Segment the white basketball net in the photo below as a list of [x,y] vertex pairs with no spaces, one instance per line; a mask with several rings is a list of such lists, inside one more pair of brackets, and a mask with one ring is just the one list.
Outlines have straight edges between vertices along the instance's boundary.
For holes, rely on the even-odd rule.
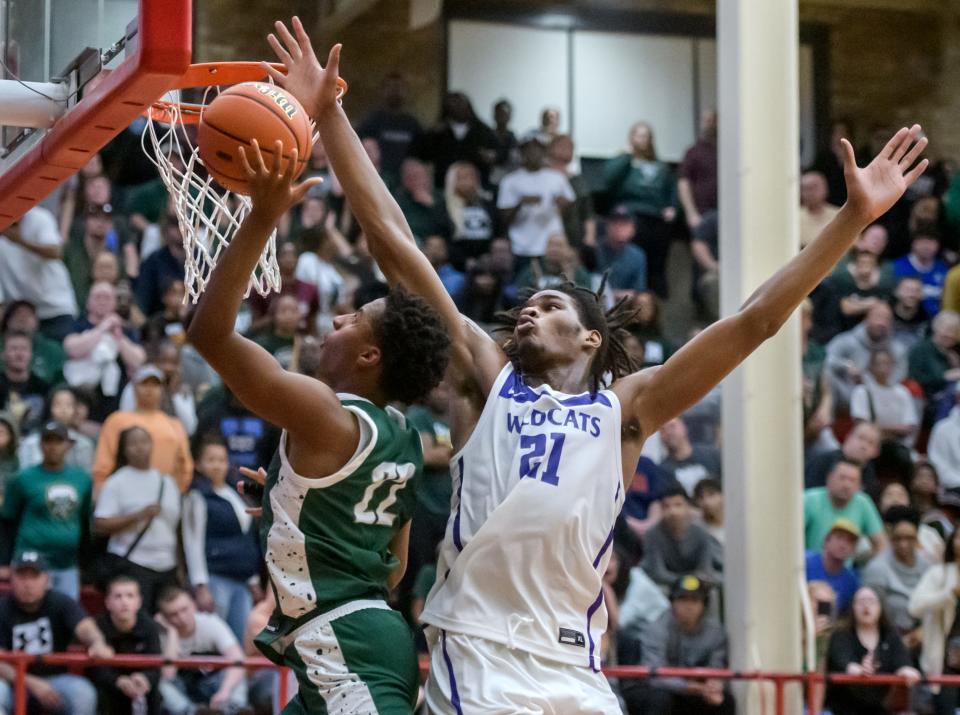
[[[214,183],[212,178],[203,179],[197,169],[203,165],[198,148],[188,138],[179,108],[180,92],[174,91],[164,97],[172,103],[168,109],[173,121],[169,124],[158,122],[148,115],[142,142],[144,153],[156,166],[173,202],[186,253],[185,278],[186,297],[195,304],[203,291],[220,256],[250,210],[251,204],[249,197],[232,192]],[[248,284],[246,296],[254,289],[263,296],[280,290],[281,282],[276,253],[276,230],[274,228]],[[206,107],[209,92],[220,93],[218,88],[207,88],[202,101]]]

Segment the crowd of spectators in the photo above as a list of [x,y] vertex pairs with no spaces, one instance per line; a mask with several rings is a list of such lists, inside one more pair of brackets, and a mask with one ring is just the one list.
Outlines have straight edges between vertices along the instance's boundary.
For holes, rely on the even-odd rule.
[[[254,652],[250,640],[272,610],[254,519],[235,488],[238,468],[267,466],[279,442],[279,430],[245,409],[185,340],[192,307],[184,301],[184,243],[165,188],[139,147],[138,124],[124,132],[61,190],[0,235],[0,586],[0,649],[44,653],[82,647],[92,653],[218,654],[234,659]],[[846,673],[960,673],[960,591],[954,522],[960,511],[960,192],[947,163],[936,165],[883,220],[873,224],[803,306],[804,514],[807,574],[816,620],[818,667]],[[358,124],[365,149],[402,208],[416,239],[461,311],[483,327],[533,291],[569,280],[637,308],[627,348],[644,367],[663,363],[695,331],[718,317],[717,116],[705,112],[699,137],[676,167],[658,158],[654,127],[639,120],[629,131],[622,154],[608,158],[592,184],[577,172],[575,142],[559,130],[559,112],[546,108],[539,126],[515,133],[508,100],[496,103],[488,126],[461,92],[446,95],[438,122],[427,127],[407,110],[404,78],[392,74],[383,85],[382,106]],[[604,647],[606,663],[723,668],[727,661],[722,613],[724,520],[719,389],[648,440],[618,526],[604,590],[611,623]],[[247,299],[236,325],[289,369],[312,375],[320,340],[337,316],[386,293],[385,282],[318,143],[305,173],[326,178],[279,225],[280,292]],[[95,668],[83,678],[51,665],[34,665],[26,682],[32,704],[48,713],[69,702],[74,713],[190,713],[201,708],[227,713],[276,708],[276,674],[225,670]],[[393,599],[415,627],[432,580],[451,500],[448,389],[442,384],[422,404],[402,406],[423,438],[425,467],[411,534],[409,568]],[[619,684],[627,712],[733,713],[733,695],[721,681],[660,678]],[[849,123],[837,122],[830,143],[801,179],[801,247],[835,215],[843,198],[839,137],[852,135]],[[687,242],[696,325],[665,331],[663,302],[681,298],[671,280],[669,251]],[[897,692],[833,686],[819,696],[834,713],[886,712]],[[915,689],[907,707],[953,714],[958,692]],[[13,671],[0,665],[0,711],[10,708]]]

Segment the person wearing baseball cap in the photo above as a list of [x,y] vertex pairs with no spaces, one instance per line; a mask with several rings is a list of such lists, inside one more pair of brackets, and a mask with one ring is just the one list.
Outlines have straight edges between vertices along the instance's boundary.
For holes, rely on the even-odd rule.
[[[0,597],[0,651],[21,651],[36,655],[66,651],[69,645],[75,640],[85,645],[89,656],[95,658],[111,657],[113,653],[93,619],[85,614],[75,599],[50,588],[49,565],[43,552],[21,551],[12,563],[11,593]],[[26,684],[30,708],[50,712],[69,712],[75,715],[95,715],[97,707],[97,692],[87,678],[67,673],[66,667],[33,663],[28,666]],[[12,667],[0,664],[0,711],[12,712],[15,674]]]
[[[710,585],[696,574],[686,574],[677,578],[670,588],[670,608],[644,630],[641,636],[641,665],[653,668],[677,667],[684,668],[726,668],[728,661],[726,635],[721,624],[707,613]],[[696,681],[680,678],[655,678],[648,681],[627,681],[622,684],[622,693],[630,712],[700,713],[718,715],[735,713],[735,704],[730,693],[719,680]]]
[[117,453],[120,434],[132,427],[141,427],[150,435],[153,445],[151,467],[174,478],[181,492],[187,490],[193,475],[193,461],[190,451],[188,436],[182,423],[162,410],[166,378],[163,371],[154,364],[145,364],[136,371],[133,378],[136,410],[113,412],[103,424],[97,446],[92,472],[94,488],[98,492],[106,478],[113,472],[117,462]]
[[66,464],[66,457],[73,444],[68,427],[55,420],[44,424],[40,431],[41,463],[23,469],[7,483],[1,515],[17,534],[13,542],[14,557],[26,552],[41,553],[49,567],[51,583],[54,589],[75,599],[79,599],[78,550],[87,539],[92,511],[92,487],[90,475],[78,466]]
[[824,581],[832,587],[836,595],[836,603],[838,612],[842,613],[848,609],[859,585],[859,579],[855,573],[847,564],[854,555],[861,533],[856,524],[848,518],[839,518],[834,520],[824,540],[822,548],[819,552],[809,551],[806,555],[806,577],[808,582],[817,581]]
[[634,295],[647,289],[647,257],[644,250],[634,243],[637,228],[634,215],[626,205],[620,204],[614,206],[609,212],[604,223],[604,237],[597,247],[598,271],[609,271],[608,284],[618,298],[630,293]]

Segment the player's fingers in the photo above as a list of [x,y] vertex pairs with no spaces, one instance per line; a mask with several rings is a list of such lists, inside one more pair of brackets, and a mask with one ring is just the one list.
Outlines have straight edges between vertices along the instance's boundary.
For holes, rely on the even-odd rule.
[[339,76],[339,64],[342,45],[343,44],[337,43],[330,50],[325,70],[333,76]]
[[914,124],[908,131],[906,136],[897,147],[892,158],[894,162],[900,162],[906,154],[910,147],[919,137],[921,133],[920,125]]
[[841,142],[841,146],[843,153],[845,171],[851,171],[857,168],[855,154],[852,146],[848,140],[842,137]]
[[296,168],[298,164],[298,150],[295,146],[291,151],[289,159],[285,167],[284,166],[283,179],[286,184],[292,184],[296,173]]
[[904,176],[904,178],[908,186],[912,185],[926,170],[929,165],[929,160],[925,158],[913,169]]
[[297,15],[292,18],[292,27],[300,49],[303,56],[311,57],[315,57],[315,53],[308,35],[301,21]]
[[295,59],[300,59],[302,56],[302,52],[296,40],[282,21],[276,21],[275,26],[276,32],[283,41],[285,47],[290,55]]
[[271,171],[271,176],[276,179],[282,178],[283,174],[283,142],[279,139],[274,142]]
[[257,165],[255,171],[264,174],[268,173],[258,141],[252,138],[251,142],[252,150],[257,160]]
[[267,74],[277,85],[282,87],[285,86],[287,76],[272,65],[270,63],[262,62],[261,65],[264,70]]
[[920,137],[914,144],[910,150],[900,161],[901,168],[909,169],[918,159],[928,143],[927,137]]
[[880,153],[880,156],[886,158],[892,158],[897,149],[901,143],[907,136],[910,131],[906,128],[901,128],[888,142]]
[[263,509],[258,507],[250,507],[245,509],[246,513],[251,516],[255,518],[261,518],[263,513]]
[[293,59],[274,34],[270,33],[267,38],[268,43],[274,51],[280,61],[288,67],[292,64]]
[[240,159],[241,164],[243,169],[248,177],[253,177],[256,173],[250,164],[246,154],[245,148],[242,145],[238,147],[238,152]]
[[297,202],[304,198],[314,186],[320,185],[323,181],[322,177],[312,177],[297,185],[294,190],[294,197]]

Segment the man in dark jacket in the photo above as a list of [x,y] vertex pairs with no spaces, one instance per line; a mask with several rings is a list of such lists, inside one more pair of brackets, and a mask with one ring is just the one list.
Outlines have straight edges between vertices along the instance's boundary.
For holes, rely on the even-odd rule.
[[[117,654],[156,655],[161,654],[160,627],[141,609],[142,601],[138,582],[127,576],[119,576],[111,580],[107,588],[105,603],[106,610],[97,617],[96,621],[107,642]],[[160,699],[157,689],[160,673],[159,667],[145,668],[118,668],[106,666],[89,669],[88,676],[98,687],[100,710],[105,715],[129,715],[134,712],[155,715],[159,713]]]

